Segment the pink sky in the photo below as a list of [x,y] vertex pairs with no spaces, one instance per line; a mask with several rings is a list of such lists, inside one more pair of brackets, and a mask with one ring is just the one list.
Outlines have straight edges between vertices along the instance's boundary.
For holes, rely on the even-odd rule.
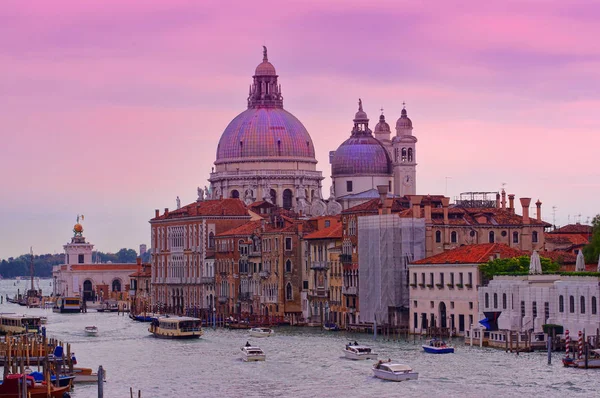
[[149,221],[156,208],[174,208],[176,195],[186,204],[196,199],[196,187],[206,185],[219,137],[231,119],[245,109],[248,86],[265,44],[282,83],[285,108],[299,118],[311,133],[317,153],[318,167],[326,177],[323,193],[328,194],[330,169],[327,155],[348,137],[359,96],[374,127],[382,105],[388,122],[393,126],[405,100],[418,142],[418,193],[457,195],[465,191],[498,191],[505,182],[508,193],[543,201],[543,219],[553,223],[552,206],[556,206],[556,224],[562,225],[580,218],[582,222],[600,212],[600,172],[593,162],[600,150],[598,109],[600,105],[600,4],[584,1],[517,1],[489,2],[341,1],[141,1],[34,1],[4,1],[0,15],[0,135],[1,202],[0,259],[24,253],[33,245],[35,253],[63,251],[77,214],[85,214],[85,236],[100,250],[108,252],[149,242]]

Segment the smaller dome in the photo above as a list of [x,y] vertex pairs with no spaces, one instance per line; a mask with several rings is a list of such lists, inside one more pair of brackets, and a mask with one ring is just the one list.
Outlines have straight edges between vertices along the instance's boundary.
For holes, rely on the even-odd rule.
[[396,129],[411,129],[413,128],[411,119],[409,118],[408,118],[406,109],[404,108],[401,113],[401,117],[397,120],[396,125]]
[[81,224],[78,223],[74,225],[73,231],[76,233],[81,233],[83,232],[83,228]]
[[369,134],[362,136],[353,136],[340,145],[340,146],[335,152],[332,159],[332,176],[351,175],[351,176],[364,175],[392,175],[392,163],[387,151],[380,142]]
[[379,123],[375,126],[374,130],[374,134],[377,134],[390,133],[390,128],[389,124],[385,121],[385,116],[382,114],[379,119]]
[[276,76],[276,71],[273,65],[268,61],[263,61],[262,63],[258,65],[255,71],[255,75],[258,76]]

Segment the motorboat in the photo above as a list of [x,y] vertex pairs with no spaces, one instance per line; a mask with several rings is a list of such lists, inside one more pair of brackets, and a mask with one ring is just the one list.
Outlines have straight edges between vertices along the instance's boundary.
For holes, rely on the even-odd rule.
[[[89,383],[98,382],[98,374],[90,368],[74,367],[71,375],[74,376],[73,383]],[[106,370],[103,370],[103,380],[106,381]]]
[[265,361],[266,355],[262,349],[256,346],[253,346],[247,342],[245,346],[241,347],[242,355],[242,360],[246,362],[259,361]]
[[98,327],[96,326],[86,326],[84,330],[85,330],[85,333],[89,336],[96,336],[98,333]]
[[166,316],[160,317],[152,321],[148,331],[155,337],[169,339],[181,339],[198,338],[202,336],[203,332],[201,326],[201,320],[198,318],[178,316]]
[[378,361],[373,367],[374,376],[381,379],[391,381],[397,381],[395,382],[410,380],[418,380],[418,372],[413,372],[411,367],[407,365],[393,362],[390,360],[386,361],[388,362]]
[[27,397],[34,398],[45,398],[50,397],[57,398],[61,398],[65,396],[64,394],[70,392],[70,385],[63,387],[57,387],[53,385],[48,386],[40,383],[37,383],[33,376],[24,374],[9,374],[5,376],[0,385],[0,397],[13,398],[19,398],[23,396],[22,389],[23,382],[27,384]]
[[[589,351],[588,359],[587,364],[587,368],[600,368],[600,349],[594,349]],[[582,368],[586,368],[585,359],[584,357],[577,359],[569,357],[562,358],[563,366],[567,367]]]
[[81,305],[82,305],[80,297],[59,297],[54,304],[53,308],[53,312],[60,313],[81,313]]
[[[70,385],[74,380],[76,376],[68,375],[59,375],[58,380],[58,387],[64,387]],[[44,377],[43,373],[35,371],[28,374],[34,377],[35,381],[41,383],[44,381]],[[53,384],[57,386],[57,379],[56,375],[51,375],[50,379]]]
[[323,325],[323,329],[327,331],[338,331],[340,330],[339,326],[335,323],[326,323]]
[[25,315],[12,313],[2,313],[0,316],[0,333],[5,334],[40,333],[42,321],[40,316]]
[[454,353],[454,347],[447,344],[445,341],[437,339],[432,339],[426,344],[422,345],[423,350],[427,353],[437,354],[441,354]]
[[378,354],[372,351],[371,347],[360,345],[356,342],[351,342],[346,345],[344,349],[344,354],[347,359],[357,360],[376,359],[378,358]]
[[273,329],[261,327],[254,327],[256,328],[251,328],[249,332],[250,336],[255,337],[268,337],[273,335],[274,333]]

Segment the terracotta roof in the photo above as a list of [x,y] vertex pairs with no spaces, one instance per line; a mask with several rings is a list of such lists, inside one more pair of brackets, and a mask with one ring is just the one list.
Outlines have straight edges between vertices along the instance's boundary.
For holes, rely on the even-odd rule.
[[240,199],[221,199],[219,200],[207,200],[198,202],[194,202],[178,209],[169,211],[168,216],[163,214],[152,219],[150,221],[173,219],[189,217],[206,216],[249,216],[246,206]]
[[542,257],[548,258],[557,263],[562,264],[576,264],[576,255],[572,253],[568,252],[560,251],[549,251],[543,250],[545,251],[537,251],[541,258]]
[[545,235],[546,241],[556,244],[587,245],[589,242],[588,236],[577,233],[549,233]]
[[147,269],[143,271],[138,271],[129,275],[129,277],[151,277],[151,270],[149,269]]
[[413,262],[413,264],[478,264],[488,262],[492,256],[499,254],[500,258],[509,258],[527,255],[527,253],[517,249],[512,248],[504,244],[494,243],[487,243],[485,244],[465,245],[436,255]]
[[377,213],[380,206],[380,199],[379,198],[375,199],[372,199],[368,201],[352,207],[342,211],[342,214],[363,213]]
[[593,227],[589,225],[577,224],[569,224],[548,233],[552,234],[556,233],[563,234],[591,234],[592,232]]
[[[448,225],[461,226],[519,226],[523,225],[523,216],[512,213],[504,209],[492,208],[476,208],[448,207]],[[443,213],[444,208],[431,208],[432,225],[444,225]],[[530,225],[540,225],[546,227],[552,226],[544,221],[538,221],[534,218],[530,218]],[[413,217],[413,212],[412,208],[399,213],[400,217]],[[425,213],[422,207],[419,212],[420,216],[424,217]]]
[[116,271],[121,270],[128,271],[137,271],[139,265],[136,263],[104,263],[100,264],[71,264],[71,271],[108,271],[112,270]]
[[342,224],[337,224],[326,228],[322,229],[304,236],[304,239],[310,240],[313,239],[342,239]]
[[247,236],[252,234],[258,229],[260,229],[262,221],[258,220],[256,221],[251,221],[230,230],[220,233],[216,235],[217,237],[228,236],[235,236],[240,235]]

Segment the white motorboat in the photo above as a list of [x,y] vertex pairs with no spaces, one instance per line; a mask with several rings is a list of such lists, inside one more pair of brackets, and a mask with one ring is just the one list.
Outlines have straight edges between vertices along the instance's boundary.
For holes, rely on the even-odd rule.
[[269,328],[257,327],[255,328],[251,328],[249,332],[250,336],[255,337],[268,337],[274,334],[274,331]]
[[265,361],[267,355],[259,347],[250,345],[249,343],[245,343],[247,344],[241,348],[243,361],[247,362],[256,361]]
[[89,336],[96,336],[98,333],[98,328],[95,326],[86,326],[85,329],[85,333]]
[[381,379],[391,381],[397,381],[395,382],[410,380],[418,380],[418,372],[413,372],[411,367],[407,365],[403,364],[396,363],[389,361],[388,362],[378,361],[373,367],[374,376]]
[[[73,380],[74,383],[89,383],[98,382],[98,374],[90,368],[86,368],[74,367],[72,375],[76,377]],[[106,382],[106,370],[103,371],[103,378]]]
[[352,343],[348,343],[345,347],[344,352],[345,357],[349,359],[355,360],[378,359],[378,354],[372,351],[370,347],[360,345],[356,342]]

